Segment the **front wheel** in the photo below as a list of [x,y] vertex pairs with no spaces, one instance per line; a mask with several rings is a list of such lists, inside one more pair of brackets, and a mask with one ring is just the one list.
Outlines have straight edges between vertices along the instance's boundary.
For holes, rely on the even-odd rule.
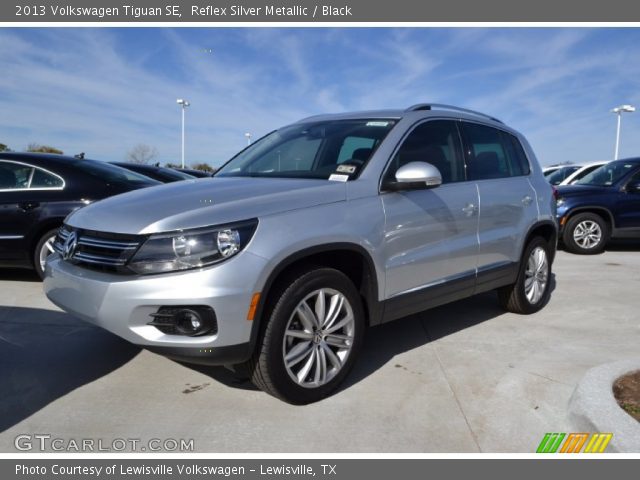
[[548,301],[550,294],[551,268],[549,246],[546,240],[540,237],[535,237],[529,242],[524,251],[519,268],[518,276],[514,284],[498,289],[498,295],[501,306],[507,311],[520,314],[530,314],[539,311]]
[[53,245],[58,229],[54,229],[45,233],[38,242],[34,250],[33,257],[33,261],[35,269],[41,280],[44,279],[44,274],[47,258],[54,252]]
[[333,392],[351,370],[362,344],[364,331],[364,312],[358,291],[348,277],[336,270],[328,268],[317,268],[302,273],[287,280],[278,291],[278,297],[269,317],[256,352],[250,363],[252,380],[259,388],[272,395],[293,404],[305,404],[321,400]]

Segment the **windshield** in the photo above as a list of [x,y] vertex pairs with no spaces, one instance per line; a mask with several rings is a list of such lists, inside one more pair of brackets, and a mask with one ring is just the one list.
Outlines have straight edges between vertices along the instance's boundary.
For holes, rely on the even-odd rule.
[[569,176],[580,168],[580,166],[572,166],[568,167],[563,167],[558,169],[554,171],[546,177],[549,182],[553,185],[559,185],[563,181]]
[[610,186],[616,183],[636,166],[636,163],[627,162],[621,161],[623,162],[612,162],[602,166],[593,171],[573,184],[579,185],[602,186]]
[[215,177],[240,176],[264,177],[310,178],[327,179],[333,174],[340,175],[340,179],[345,180],[355,178],[364,167],[373,153],[395,124],[395,120],[383,119],[359,119],[297,124],[272,132],[238,154],[216,173]]

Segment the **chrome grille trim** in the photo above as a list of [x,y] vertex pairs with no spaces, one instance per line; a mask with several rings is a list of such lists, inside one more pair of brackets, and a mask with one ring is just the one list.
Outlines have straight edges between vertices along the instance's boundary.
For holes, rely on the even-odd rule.
[[95,269],[97,268],[109,271],[123,273],[131,273],[124,267],[145,239],[134,235],[123,235],[103,232],[87,231],[72,228],[65,225],[59,231],[53,245],[54,250],[63,256],[64,251],[64,244],[71,232],[75,231],[78,237],[77,248],[71,259],[65,260],[77,265]]

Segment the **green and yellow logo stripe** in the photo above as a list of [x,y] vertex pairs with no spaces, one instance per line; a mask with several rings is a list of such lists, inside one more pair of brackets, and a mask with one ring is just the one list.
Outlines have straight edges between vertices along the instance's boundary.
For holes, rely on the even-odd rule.
[[613,435],[612,433],[561,433],[546,433],[543,438],[538,447],[535,453],[603,453],[606,449]]

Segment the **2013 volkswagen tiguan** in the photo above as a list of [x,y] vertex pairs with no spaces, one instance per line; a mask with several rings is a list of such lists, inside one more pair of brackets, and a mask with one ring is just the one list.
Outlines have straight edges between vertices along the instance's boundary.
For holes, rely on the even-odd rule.
[[476,112],[443,105],[421,104],[402,110],[364,112],[312,117],[272,132],[235,156],[209,180],[169,184],[123,195],[91,204],[68,217],[54,244],[58,253],[48,260],[44,288],[49,298],[63,309],[150,350],[184,361],[214,364],[245,364],[255,384],[274,396],[296,404],[313,402],[328,396],[348,374],[362,346],[365,328],[495,288],[501,305],[508,311],[526,314],[542,309],[550,295],[551,267],[556,247],[555,201],[534,154],[524,137],[498,120]]

